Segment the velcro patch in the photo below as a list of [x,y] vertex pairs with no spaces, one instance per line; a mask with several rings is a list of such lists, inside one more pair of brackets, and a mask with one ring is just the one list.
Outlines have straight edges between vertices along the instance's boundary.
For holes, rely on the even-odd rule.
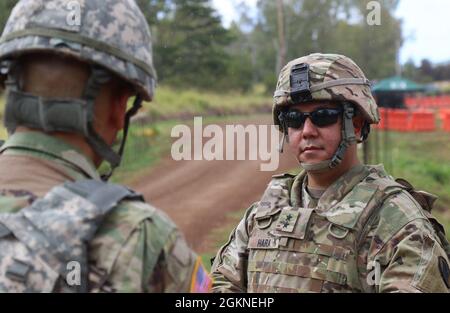
[[276,230],[286,232],[291,232],[293,231],[299,216],[299,212],[295,210],[283,210],[283,211],[280,215],[279,220],[276,226]]
[[279,238],[265,237],[251,237],[249,241],[248,248],[259,249],[275,249],[279,247]]

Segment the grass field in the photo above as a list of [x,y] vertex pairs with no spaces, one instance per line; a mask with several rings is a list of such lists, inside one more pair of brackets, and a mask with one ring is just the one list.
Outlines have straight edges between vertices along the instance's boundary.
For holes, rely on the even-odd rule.
[[172,119],[188,117],[189,118],[194,115],[212,115],[216,116],[248,114],[258,112],[270,112],[272,101],[270,95],[265,94],[263,86],[257,86],[249,93],[244,94],[237,92],[230,92],[218,94],[206,91],[190,90],[187,89],[179,90],[165,86],[159,86],[156,91],[154,101],[144,104],[144,107],[154,119]]

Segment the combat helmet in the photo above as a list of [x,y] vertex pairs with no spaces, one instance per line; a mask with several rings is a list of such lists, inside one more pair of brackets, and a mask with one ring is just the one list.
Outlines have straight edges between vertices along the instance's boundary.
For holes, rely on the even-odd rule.
[[[336,167],[342,160],[349,145],[358,141],[366,140],[370,131],[370,124],[377,124],[380,120],[377,104],[371,93],[370,82],[359,67],[349,58],[342,55],[317,53],[296,59],[290,62],[281,70],[273,99],[273,117],[275,125],[280,126],[280,130],[284,133],[284,137],[288,140],[287,133],[287,128],[282,119],[284,111],[293,105],[315,101],[330,101],[340,103],[343,107],[342,140],[332,159],[315,164],[301,163],[302,167],[308,171],[321,171]],[[360,112],[365,120],[361,139],[357,139],[354,130],[352,119],[356,111]]]
[[[9,133],[13,133],[18,124],[50,132],[55,131],[75,133],[83,135],[94,151],[110,164],[112,169],[120,165],[130,119],[140,107],[143,100],[151,101],[155,87],[156,77],[152,56],[151,34],[145,18],[134,0],[21,0],[13,9],[0,40],[0,74],[5,82],[8,92],[5,114],[5,124]],[[19,56],[36,52],[53,53],[72,57],[90,65],[91,74],[86,84],[83,96],[79,99],[42,98],[22,91],[18,82],[17,70],[20,66],[16,61]],[[124,133],[120,150],[116,152],[96,133],[93,127],[95,99],[102,85],[111,79],[114,74],[130,84],[137,95],[133,106],[126,114]]]

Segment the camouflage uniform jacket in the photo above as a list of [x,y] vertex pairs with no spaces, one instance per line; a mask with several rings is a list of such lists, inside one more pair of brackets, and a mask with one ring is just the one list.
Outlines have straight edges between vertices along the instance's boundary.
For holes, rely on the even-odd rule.
[[[200,260],[190,249],[176,227],[165,214],[142,201],[121,201],[106,217],[89,246],[89,254],[91,291],[150,292],[188,292],[194,289],[198,271],[204,270]],[[0,212],[13,212],[25,207],[38,198],[42,197],[52,188],[65,182],[88,178],[98,180],[100,178],[94,166],[80,151],[60,140],[39,132],[17,132],[0,148],[0,200],[3,204],[0,208]],[[95,290],[96,283],[101,279],[107,279],[102,289]]]
[[[288,175],[274,176],[261,200],[250,207],[226,243],[219,251],[212,267],[213,292],[448,292],[450,283],[448,275],[448,258],[425,212],[407,191],[395,188],[396,183],[384,171],[382,167],[372,167],[360,165],[353,168],[330,186],[318,200],[303,196],[306,174],[302,173],[295,177]],[[365,216],[368,207],[379,207],[369,216]]]

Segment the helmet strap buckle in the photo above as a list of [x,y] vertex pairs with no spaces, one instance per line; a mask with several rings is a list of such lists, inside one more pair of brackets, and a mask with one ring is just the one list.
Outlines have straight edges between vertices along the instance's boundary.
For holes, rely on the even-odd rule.
[[330,163],[329,167],[334,168],[340,164],[344,158],[345,153],[348,147],[353,143],[357,142],[357,140],[353,124],[353,118],[355,114],[355,110],[352,104],[347,102],[343,103],[344,108],[342,126],[342,139],[340,144]]

